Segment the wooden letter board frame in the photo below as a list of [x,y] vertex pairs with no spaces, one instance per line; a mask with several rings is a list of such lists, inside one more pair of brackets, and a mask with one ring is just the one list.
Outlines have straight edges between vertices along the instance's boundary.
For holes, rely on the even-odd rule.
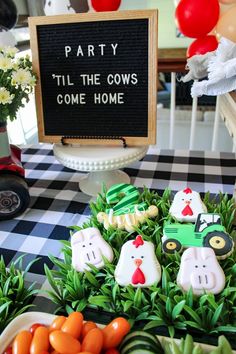
[[[55,135],[49,135],[45,134],[45,127],[41,80],[40,69],[40,51],[37,30],[39,26],[52,26],[56,24],[67,24],[100,21],[108,21],[146,19],[148,20],[148,91],[147,95],[148,99],[147,126],[147,132],[146,136],[136,137],[138,136],[122,136],[124,137],[128,146],[156,144],[156,108],[157,86],[157,38],[158,34],[157,27],[157,10],[145,10],[141,11],[123,11],[98,13],[76,14],[51,16],[29,17],[30,40],[32,53],[33,69],[39,79],[36,86],[36,103],[38,126],[39,142],[45,142],[56,143],[61,141],[63,134]],[[103,141],[101,136],[97,136],[98,139],[87,139],[79,140],[75,137],[68,137],[68,142],[66,138],[66,142],[92,145],[99,144],[105,144],[120,145],[120,142],[112,140]],[[64,134],[71,136],[72,134]]]

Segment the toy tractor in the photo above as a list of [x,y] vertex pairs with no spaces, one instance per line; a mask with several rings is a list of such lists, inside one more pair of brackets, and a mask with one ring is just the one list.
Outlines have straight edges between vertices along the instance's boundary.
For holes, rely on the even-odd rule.
[[179,223],[169,224],[165,226],[163,231],[162,246],[164,252],[172,254],[179,251],[183,248],[192,247],[211,247],[214,251],[218,259],[224,259],[233,252],[234,242],[221,223],[220,214],[202,213],[198,215],[197,220],[195,224],[181,224]]
[[29,203],[30,199],[28,188],[26,182],[24,178],[24,170],[21,163],[21,150],[17,147],[9,144],[5,123],[0,123],[0,221],[13,218],[22,213],[27,207]]

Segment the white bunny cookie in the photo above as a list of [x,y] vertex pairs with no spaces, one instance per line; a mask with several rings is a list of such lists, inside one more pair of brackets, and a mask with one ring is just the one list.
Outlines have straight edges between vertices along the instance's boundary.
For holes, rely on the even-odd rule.
[[127,241],[122,247],[119,260],[115,270],[115,278],[118,284],[122,286],[126,286],[130,284],[135,287],[148,287],[154,284],[159,282],[161,277],[161,268],[159,263],[155,255],[153,242],[144,241],[139,234],[134,241]]
[[94,227],[90,227],[77,232],[73,234],[71,238],[72,254],[72,265],[77,271],[82,272],[91,270],[87,264],[91,264],[98,269],[104,267],[104,262],[102,256],[106,257],[108,261],[112,262],[113,258],[113,251],[109,244],[103,239],[98,229]]
[[223,271],[221,267],[218,262],[213,249],[206,247],[192,247],[185,250],[181,258],[181,262],[179,272],[177,276],[177,283],[184,291],[188,291],[192,286],[193,293],[197,295],[201,295],[207,292],[211,293],[216,294],[220,293],[224,288],[225,284],[225,276]]

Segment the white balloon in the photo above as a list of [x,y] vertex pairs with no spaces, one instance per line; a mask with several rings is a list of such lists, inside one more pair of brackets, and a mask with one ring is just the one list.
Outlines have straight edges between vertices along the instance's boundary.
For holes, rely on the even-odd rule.
[[62,0],[58,1],[52,0],[47,0],[45,3],[44,9],[45,15],[56,15],[70,13],[75,13],[75,10],[71,7],[70,2],[69,0]]
[[88,12],[89,10],[89,5],[87,1],[88,0],[46,0],[45,2],[44,9],[45,15],[54,15],[76,13]]

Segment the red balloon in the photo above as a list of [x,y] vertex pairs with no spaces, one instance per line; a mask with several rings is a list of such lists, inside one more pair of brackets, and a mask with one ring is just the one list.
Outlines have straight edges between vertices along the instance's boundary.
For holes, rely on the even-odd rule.
[[188,37],[197,38],[202,37],[208,34],[215,26],[219,18],[220,8],[218,0],[181,0],[178,5],[176,9],[175,15],[178,27],[180,31],[183,34]]
[[99,12],[106,11],[114,11],[118,10],[119,7],[121,3],[121,0],[91,0],[91,3],[95,11]]
[[195,55],[202,55],[208,52],[210,52],[216,50],[218,46],[218,42],[215,36],[213,35],[207,35],[207,36],[199,38],[193,41],[190,45],[187,50],[187,58],[189,58]]

